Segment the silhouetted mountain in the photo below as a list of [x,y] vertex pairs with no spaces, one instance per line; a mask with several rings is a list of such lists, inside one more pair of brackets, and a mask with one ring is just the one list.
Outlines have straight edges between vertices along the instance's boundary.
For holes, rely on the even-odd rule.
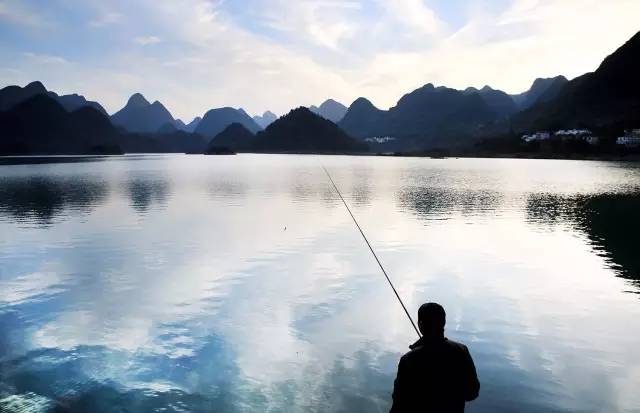
[[156,131],[166,123],[173,123],[175,122],[172,116],[169,112],[160,102],[156,101],[151,105],[139,92],[130,97],[125,107],[111,116],[113,124],[121,127],[130,132],[147,133],[151,133]]
[[173,123],[173,126],[178,130],[187,131],[187,127],[185,123],[180,119],[175,119]]
[[169,125],[163,133],[129,133],[121,136],[121,146],[126,153],[203,153],[207,145],[206,139],[200,135],[174,129],[172,132],[168,129],[174,125]]
[[253,119],[248,116],[245,112],[229,107],[225,107],[223,108],[212,109],[207,112],[199,123],[195,130],[195,132],[205,137],[212,138],[224,130],[228,126],[233,123],[240,123],[249,130],[254,133],[260,130],[260,126],[255,123]]
[[85,100],[85,97],[77,94],[64,95],[60,96],[57,93],[47,90],[41,82],[35,81],[24,87],[14,86],[9,86],[0,90],[0,111],[5,111],[30,98],[39,94],[46,94],[53,98],[62,105],[65,110],[71,112],[86,106],[92,107],[107,116],[107,114],[103,107],[97,102]]
[[74,111],[84,107],[91,107],[95,109],[101,113],[105,116],[108,116],[108,114],[104,108],[97,102],[93,101],[89,101],[83,96],[76,94],[63,95],[59,96],[54,92],[48,92],[49,96],[53,97],[55,99],[68,111]]
[[264,129],[266,127],[277,119],[276,115],[270,111],[265,111],[263,115],[261,116],[257,115],[253,117],[253,119],[258,125]]
[[0,90],[0,111],[5,111],[10,109],[18,104],[23,102],[30,98],[40,94],[46,94],[47,90],[41,82],[37,81],[28,84],[24,88],[19,86],[11,85],[13,86],[8,86]]
[[179,130],[181,130],[176,127],[174,123],[167,122],[159,128],[156,132],[159,134],[163,134],[174,133]]
[[366,98],[360,97],[351,104],[342,120],[338,124],[342,129],[352,136],[360,138],[364,138],[372,136],[380,136],[384,135],[387,121],[387,112],[377,108]]
[[627,42],[604,60],[595,72],[586,74],[572,80],[563,86],[555,98],[547,102],[537,104],[514,117],[514,127],[520,130],[547,129],[578,127],[601,128],[616,124],[620,129],[627,127],[637,127],[640,123],[640,77],[636,74],[640,73],[640,31]]
[[337,124],[345,115],[347,111],[347,107],[340,103],[332,99],[328,99],[318,107],[312,105],[309,108],[312,112],[321,116]]
[[421,149],[436,146],[449,146],[462,144],[482,126],[495,120],[497,116],[478,93],[468,93],[444,87],[434,87],[431,83],[403,96],[395,106],[386,111],[379,110],[365,99],[361,98],[355,101],[339,125],[348,133],[359,138],[390,136],[405,142],[406,146]]
[[558,76],[551,78],[537,78],[533,83],[529,90],[519,94],[511,95],[512,98],[521,111],[529,108],[538,103],[549,101],[556,97],[559,92],[568,81],[564,76]]
[[367,150],[366,145],[353,139],[332,122],[313,113],[307,108],[301,107],[291,111],[271,124],[263,131],[257,134],[251,150],[256,152],[279,153],[340,153],[363,152]]
[[185,125],[185,130],[193,133],[202,119],[201,117],[195,117],[191,122]]
[[0,129],[3,133],[0,137],[0,153],[9,154],[83,154],[99,152],[121,152],[117,146],[118,142],[117,132],[107,117],[91,107],[86,106],[72,112],[68,112],[54,99],[44,94],[38,94],[4,112],[0,112]]
[[245,152],[251,150],[255,135],[240,123],[233,123],[228,126],[221,132],[211,139],[208,145],[212,152],[214,148],[226,147],[236,152]]
[[410,135],[432,138],[445,133],[464,133],[471,130],[481,123],[492,121],[495,117],[494,113],[478,94],[465,94],[460,91],[444,87],[434,87],[431,83],[420,88],[403,96],[394,107],[389,110],[390,118],[390,128],[397,136]]
[[478,93],[484,101],[499,118],[502,118],[510,115],[520,110],[512,98],[512,97],[503,91],[494,89],[488,86],[484,86],[481,90],[471,87],[467,88],[464,92],[467,94],[472,93]]

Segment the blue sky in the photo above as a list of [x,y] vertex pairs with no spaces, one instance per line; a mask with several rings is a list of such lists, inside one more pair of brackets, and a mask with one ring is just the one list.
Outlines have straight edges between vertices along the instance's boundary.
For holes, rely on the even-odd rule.
[[102,103],[110,113],[119,109],[133,92],[141,92],[150,100],[161,100],[175,116],[188,120],[212,107],[227,106],[242,107],[254,114],[269,109],[280,114],[295,106],[317,104],[330,97],[348,104],[363,95],[382,109],[393,105],[403,94],[429,82],[458,88],[490,86],[514,93],[526,90],[535,78],[562,74],[570,78],[596,69],[601,60],[639,30],[640,0],[405,0],[121,0],[0,0],[0,85],[24,84],[37,79],[59,93],[77,92]]

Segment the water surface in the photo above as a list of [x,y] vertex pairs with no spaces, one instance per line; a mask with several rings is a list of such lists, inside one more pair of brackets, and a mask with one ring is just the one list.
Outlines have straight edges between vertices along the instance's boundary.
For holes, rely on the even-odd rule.
[[447,337],[467,343],[475,360],[482,386],[480,399],[468,405],[469,412],[640,412],[640,288],[640,258],[636,252],[640,223],[640,169],[637,164],[571,161],[248,155],[226,156],[143,156],[1,160],[0,171],[0,410],[15,411],[236,411],[249,412],[314,411],[387,412],[398,359],[416,335],[320,167],[328,167],[413,314],[424,301],[442,302],[448,313]]

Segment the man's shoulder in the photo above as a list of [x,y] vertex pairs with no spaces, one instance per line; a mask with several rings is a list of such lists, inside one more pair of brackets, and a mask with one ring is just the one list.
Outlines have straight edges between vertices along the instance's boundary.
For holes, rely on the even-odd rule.
[[[429,346],[420,345],[413,348],[401,357],[401,362],[405,360],[405,362],[420,356],[424,352],[433,350],[433,347]],[[445,338],[442,344],[445,348],[457,353],[463,353],[468,352],[467,346],[459,342]]]
[[453,349],[464,352],[468,352],[468,350],[467,346],[459,342],[453,341],[455,340],[445,339],[445,345]]

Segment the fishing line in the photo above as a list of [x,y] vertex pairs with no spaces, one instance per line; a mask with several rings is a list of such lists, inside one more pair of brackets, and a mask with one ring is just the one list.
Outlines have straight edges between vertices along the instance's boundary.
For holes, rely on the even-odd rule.
[[408,318],[417,334],[419,338],[422,337],[418,329],[406,307],[387,273],[372,247],[367,238],[349,207],[328,171],[323,165],[322,167],[333,187],[344,205],[372,254],[383,273],[390,286]]

